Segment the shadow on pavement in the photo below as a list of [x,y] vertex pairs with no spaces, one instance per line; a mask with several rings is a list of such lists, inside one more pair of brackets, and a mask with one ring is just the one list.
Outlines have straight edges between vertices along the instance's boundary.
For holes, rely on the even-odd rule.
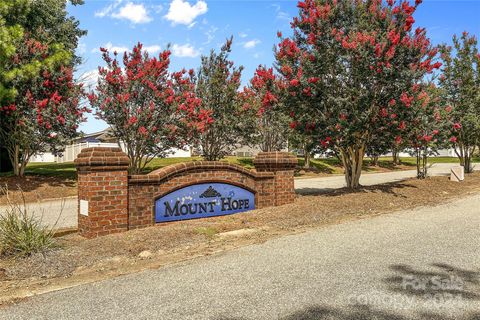
[[[394,313],[396,312],[378,310],[366,305],[352,305],[347,308],[336,308],[320,306],[313,306],[302,309],[284,317],[278,318],[280,320],[410,320],[414,319],[423,320],[480,320],[480,312],[476,312],[463,315],[456,315],[452,317],[448,316],[443,316],[436,313],[430,313],[420,312],[412,316],[406,316]],[[219,320],[246,320],[250,318],[232,317],[223,317],[215,319]]]
[[464,316],[460,315],[452,317],[440,316],[442,315],[431,313],[421,313],[417,314],[413,317],[408,317],[387,311],[382,311],[363,305],[353,305],[347,310],[324,307],[316,306],[300,310],[285,317],[279,319],[284,320],[318,320],[322,319],[327,320],[327,319],[344,320],[368,320],[372,319],[379,320],[409,320],[413,319],[430,320],[476,320],[480,319],[480,312],[472,313]]
[[441,263],[431,264],[428,271],[416,269],[410,266],[404,265],[393,265],[389,267],[395,274],[383,280],[392,292],[404,294],[420,298],[427,299],[434,297],[457,297],[464,300],[480,300],[480,271],[467,270]]
[[[436,263],[429,266],[429,271],[419,270],[406,265],[391,265],[390,270],[395,274],[384,279],[392,299],[388,310],[383,310],[368,304],[352,303],[341,308],[318,305],[312,305],[296,311],[286,316],[277,319],[283,320],[378,320],[409,320],[413,319],[424,320],[480,320],[480,310],[473,312],[465,312],[464,309],[455,304],[449,305],[453,301],[447,300],[457,297],[462,302],[467,303],[480,300],[480,271],[467,270],[442,263]],[[422,302],[433,303],[434,311],[421,310],[415,311],[415,306],[424,304]],[[251,318],[233,317],[221,317],[216,320],[242,320]],[[399,303],[407,303],[412,300],[415,305],[403,304],[399,309],[395,299],[399,297]],[[449,313],[444,311],[443,307],[450,307]],[[409,311],[409,316],[405,315],[402,310]],[[403,299],[401,297],[409,297],[414,300]]]
[[403,182],[389,182],[391,183],[386,183],[369,186],[362,186],[356,190],[352,190],[345,187],[343,188],[299,188],[295,190],[297,194],[305,196],[332,196],[330,197],[341,196],[346,194],[359,193],[381,193],[392,194],[392,195],[405,198],[406,196],[400,194],[395,191],[397,190],[407,188],[417,188],[416,186]]

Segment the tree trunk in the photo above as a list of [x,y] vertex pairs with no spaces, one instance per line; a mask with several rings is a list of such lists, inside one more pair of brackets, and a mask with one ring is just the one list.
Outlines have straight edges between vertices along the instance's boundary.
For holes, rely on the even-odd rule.
[[378,165],[379,160],[379,156],[372,156],[371,158],[372,162],[372,166],[373,166],[377,167]]
[[426,151],[419,148],[417,148],[416,153],[417,176],[418,179],[425,179],[427,176],[427,169],[428,159]]
[[15,176],[20,176],[20,163],[19,159],[20,153],[19,146],[15,144],[13,158],[12,162]]
[[356,189],[360,187],[359,179],[360,179],[363,162],[365,151],[365,144],[361,144],[345,148],[340,148],[340,155],[344,168],[345,172],[345,176],[347,188],[352,189]]
[[472,173],[473,171],[473,167],[471,163],[472,155],[470,154],[467,156],[465,156],[464,163],[465,174],[466,173]]
[[473,171],[473,167],[471,162],[472,158],[472,154],[473,155],[475,151],[475,146],[471,151],[468,146],[460,145],[459,144],[458,148],[460,152],[457,151],[457,148],[455,148],[455,152],[460,161],[460,165],[464,167],[465,173],[472,173]]
[[392,149],[392,154],[393,166],[396,166],[400,164],[399,150],[395,149],[396,148]]
[[308,152],[306,148],[306,144],[304,144],[304,168],[309,169],[311,164],[310,162],[311,158],[311,156],[309,152]]
[[423,178],[425,178],[427,177],[428,163],[428,159],[426,151],[424,150],[423,157],[422,156],[423,164],[422,162],[423,169],[422,167],[423,171]]

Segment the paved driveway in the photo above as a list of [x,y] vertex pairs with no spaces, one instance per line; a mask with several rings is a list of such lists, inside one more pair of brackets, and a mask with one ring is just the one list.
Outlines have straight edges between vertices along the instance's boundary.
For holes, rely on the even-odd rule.
[[[55,227],[56,229],[75,227],[77,226],[77,210],[78,202],[76,197],[72,198],[68,198],[63,200],[52,200],[30,203],[27,204],[27,209],[29,213],[34,215],[39,218],[44,225]],[[0,214],[4,213],[7,208],[4,206],[0,206]]]
[[[330,177],[326,177],[306,179],[295,179],[295,188],[298,193],[305,194],[312,193],[345,187],[345,179],[343,175],[337,175]],[[409,170],[407,171],[401,171],[382,173],[376,173],[362,174],[360,181],[361,184],[366,186],[399,181],[416,177],[416,170]],[[428,174],[432,176],[443,175],[450,175],[450,169],[456,164],[434,164],[429,169]],[[474,170],[480,170],[480,165],[475,163]]]
[[10,320],[19,319],[175,319],[284,319],[397,320],[417,319],[434,320],[480,320],[480,194],[455,203],[380,216],[321,228],[302,234],[289,236],[228,252],[158,269],[41,295],[4,309],[0,309],[0,319]]

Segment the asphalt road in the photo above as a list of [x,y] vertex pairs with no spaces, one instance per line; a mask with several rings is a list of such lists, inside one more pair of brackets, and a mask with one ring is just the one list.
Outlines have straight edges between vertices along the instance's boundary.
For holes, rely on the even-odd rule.
[[221,254],[192,260],[184,263],[37,296],[19,304],[0,310],[0,319],[176,319],[283,319],[326,319],[355,320],[364,319],[397,320],[418,319],[439,320],[480,319],[480,194],[454,203],[379,216],[316,229],[306,233],[288,236]]

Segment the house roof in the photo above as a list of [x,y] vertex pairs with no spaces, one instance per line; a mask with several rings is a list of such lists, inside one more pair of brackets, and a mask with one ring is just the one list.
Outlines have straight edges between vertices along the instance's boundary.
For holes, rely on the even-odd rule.
[[112,129],[111,128],[107,128],[107,129],[101,131],[88,134],[84,134],[80,137],[75,140],[75,142],[80,142],[92,140],[97,140],[101,142],[116,140],[112,133]]

